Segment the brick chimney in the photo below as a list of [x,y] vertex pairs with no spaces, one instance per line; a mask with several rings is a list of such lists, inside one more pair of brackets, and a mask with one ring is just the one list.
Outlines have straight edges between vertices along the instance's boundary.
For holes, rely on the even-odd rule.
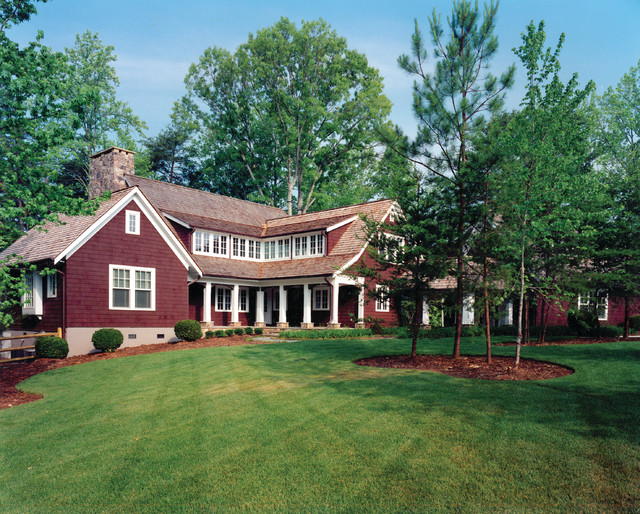
[[112,147],[95,154],[90,157],[90,172],[89,195],[91,199],[101,195],[104,191],[116,191],[127,187],[124,178],[125,174],[135,174],[134,163],[135,152],[115,147]]

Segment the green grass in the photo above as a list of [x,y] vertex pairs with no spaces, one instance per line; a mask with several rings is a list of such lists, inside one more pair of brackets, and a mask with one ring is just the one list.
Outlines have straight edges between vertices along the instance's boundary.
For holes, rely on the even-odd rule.
[[[0,412],[0,512],[173,511],[247,510],[256,511],[520,511],[524,510],[567,511],[637,510],[640,503],[640,342],[523,349],[524,357],[555,361],[577,369],[572,376],[537,382],[495,382],[458,379],[427,372],[359,367],[351,363],[355,358],[408,351],[409,341],[353,340],[270,344],[180,351],[101,361],[60,369],[30,378],[21,385],[22,390],[44,394],[42,400]],[[450,352],[451,342],[423,340],[418,349],[422,352]],[[463,352],[481,353],[483,342],[464,339]],[[495,354],[513,354],[513,348],[495,348]]]

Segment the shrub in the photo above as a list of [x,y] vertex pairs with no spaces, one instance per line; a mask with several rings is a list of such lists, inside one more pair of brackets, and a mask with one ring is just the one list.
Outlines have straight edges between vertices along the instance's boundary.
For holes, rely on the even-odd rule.
[[259,327],[258,327],[254,329],[254,333],[257,335],[262,335],[263,333],[263,328]]
[[222,338],[227,336],[224,330],[220,329],[219,329],[215,331],[215,336],[219,338]]
[[225,331],[226,335],[230,337],[230,336],[234,335],[234,329],[226,329]]
[[640,331],[640,315],[634,315],[629,317],[629,324],[630,330],[632,330],[635,332]]
[[237,335],[244,335],[244,330],[241,328],[235,328],[233,332]]
[[252,333],[254,332],[252,327],[246,327],[244,330],[245,334],[250,335],[254,334]]
[[568,314],[567,320],[569,328],[576,334],[579,336],[592,336],[598,334],[598,319],[596,314],[592,312],[579,310],[577,311],[571,310]]
[[280,332],[279,337],[286,339],[342,339],[362,337],[367,337],[372,335],[372,329],[368,328],[362,329],[344,328],[342,329],[335,329],[286,331]]
[[371,326],[370,331],[371,329],[371,333],[375,335],[379,335],[382,333],[382,329],[381,325],[378,322],[374,322]]
[[67,356],[69,351],[68,344],[64,339],[54,336],[46,336],[42,337],[36,338],[35,345],[36,358],[44,358],[63,359]]
[[179,320],[175,325],[174,330],[176,337],[182,340],[189,341],[194,341],[203,337],[201,326],[199,322],[195,320]]
[[609,325],[601,326],[600,333],[601,337],[619,337],[623,335],[624,329],[620,327]]
[[119,330],[112,328],[103,328],[94,332],[91,340],[95,349],[105,352],[113,352],[123,344],[123,335]]
[[208,329],[205,333],[205,338],[210,339],[208,338],[213,338],[215,334],[213,331],[209,330]]

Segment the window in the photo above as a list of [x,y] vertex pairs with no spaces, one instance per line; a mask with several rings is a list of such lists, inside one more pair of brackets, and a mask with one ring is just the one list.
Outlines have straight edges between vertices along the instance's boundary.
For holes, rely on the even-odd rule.
[[329,287],[316,287],[314,290],[314,301],[313,306],[314,310],[330,310],[329,297]]
[[34,303],[34,281],[33,272],[26,272],[25,277],[25,288],[26,290],[23,296],[22,301],[24,307],[32,307]]
[[248,256],[250,259],[254,259],[255,257],[255,244],[253,240],[249,240],[248,243]]
[[593,294],[595,295],[578,296],[578,309],[586,311],[596,311],[599,321],[606,321],[608,318],[608,295],[604,294]]
[[294,257],[319,256],[324,254],[324,234],[314,234],[307,236],[298,236],[294,237]]
[[301,255],[301,237],[295,237],[294,240],[294,254],[296,257]]
[[202,239],[203,233],[198,231],[195,232],[195,236],[194,251],[197,252],[202,252]]
[[196,230],[194,237],[194,252],[201,253],[225,256],[227,255],[227,236],[218,234],[200,231]]
[[233,256],[238,256],[239,254],[239,238],[235,237],[233,237],[232,242],[232,250]]
[[32,315],[41,316],[43,313],[43,285],[42,276],[36,271],[26,271],[24,276],[25,286],[26,290],[22,297],[22,315]]
[[203,233],[202,236],[202,251],[206,253],[210,253],[210,238],[208,233]]
[[240,257],[245,257],[246,255],[246,239],[240,239],[240,243],[239,254]]
[[376,285],[376,303],[375,310],[378,312],[389,312],[389,290],[387,286]]
[[137,211],[131,211],[127,210],[125,213],[126,219],[125,233],[139,235],[140,233],[140,213]]
[[248,312],[249,310],[248,291],[249,290],[245,288],[241,288],[240,290],[239,288],[239,311],[242,312]]
[[225,312],[231,311],[231,299],[232,293],[231,289],[224,287],[220,287],[216,286],[216,311]]
[[57,297],[57,291],[58,285],[57,278],[57,274],[50,274],[52,275],[47,275],[47,298],[53,298]]
[[151,268],[143,268],[115,265],[110,265],[110,309],[151,310],[155,310],[155,269]]
[[256,259],[260,259],[261,257],[261,242],[257,241],[255,243],[255,257]]

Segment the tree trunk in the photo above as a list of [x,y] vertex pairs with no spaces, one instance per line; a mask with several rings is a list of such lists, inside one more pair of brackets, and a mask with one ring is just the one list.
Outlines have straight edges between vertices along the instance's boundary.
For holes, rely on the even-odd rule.
[[462,326],[462,315],[464,303],[464,283],[463,279],[464,269],[464,247],[463,243],[464,227],[464,214],[466,207],[464,191],[463,186],[461,186],[460,197],[460,209],[458,225],[458,239],[457,276],[457,312],[454,343],[453,354],[454,359],[460,357],[460,349]]
[[521,251],[520,276],[520,292],[519,297],[518,318],[518,322],[516,340],[516,352],[514,366],[516,368],[518,367],[520,360],[520,352],[522,340],[523,305],[524,303],[525,277],[524,252],[524,239]]
[[416,296],[415,300],[413,320],[412,327],[412,345],[411,356],[412,360],[416,360],[417,354],[417,343],[419,331],[418,314],[419,310],[422,305],[422,299],[418,296]]
[[490,315],[490,307],[488,285],[488,257],[487,242],[488,220],[488,207],[489,183],[487,179],[485,186],[484,210],[483,229],[484,252],[483,275],[483,288],[485,327],[486,351],[486,362],[490,364],[492,362],[491,349],[491,338]]
[[526,295],[524,303],[524,332],[523,341],[526,346],[530,343],[530,333],[529,310],[529,304],[528,295]]

